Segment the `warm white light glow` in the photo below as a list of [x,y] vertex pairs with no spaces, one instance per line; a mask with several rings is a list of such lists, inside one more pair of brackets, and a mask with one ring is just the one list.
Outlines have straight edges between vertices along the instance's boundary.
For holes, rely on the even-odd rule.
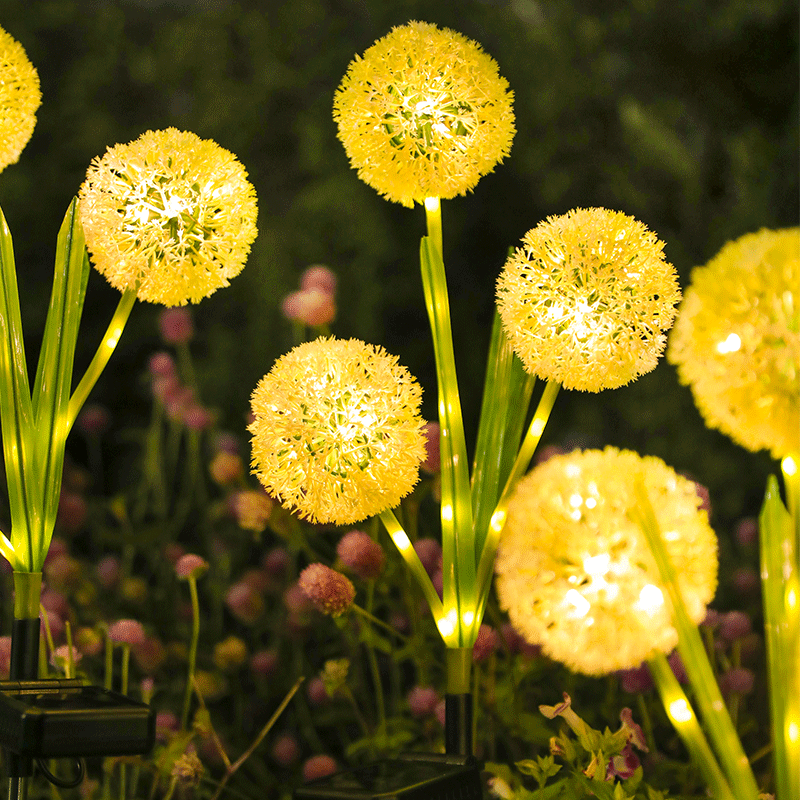
[[794,476],[797,472],[798,468],[797,464],[792,456],[786,456],[781,463],[782,470],[786,476]]
[[437,626],[441,634],[445,639],[451,636],[455,631],[455,626],[452,620],[448,617],[442,617],[437,622]]
[[786,594],[786,606],[787,610],[791,612],[796,610],[798,605],[798,599],[796,589],[793,587],[789,588]]
[[690,721],[693,717],[693,713],[686,700],[682,698],[669,703],[668,712],[673,721],[677,723],[685,723]]
[[491,517],[490,527],[494,532],[500,533],[504,527],[506,516],[506,511],[497,509]]
[[603,576],[609,571],[610,565],[610,556],[604,553],[593,557],[586,557],[583,561],[583,566],[585,571],[594,578]]
[[737,334],[731,333],[725,340],[717,344],[717,350],[721,355],[738,351],[741,347],[741,339]]
[[642,607],[646,612],[653,613],[659,610],[663,606],[664,600],[662,591],[656,586],[652,584],[647,584],[641,590],[639,596],[639,601]]
[[597,501],[594,497],[590,497],[585,500],[585,504],[587,508],[592,509],[596,507],[597,505]]
[[575,610],[574,613],[576,617],[584,617],[589,611],[591,606],[589,602],[581,593],[574,589],[570,589],[565,596],[565,600],[572,605]]
[[573,508],[577,508],[583,503],[583,499],[581,495],[577,493],[573,493],[569,499],[569,503]]
[[470,611],[465,611],[462,616],[463,621],[466,626],[471,626],[474,620],[474,613]]
[[789,721],[787,725],[787,736],[790,743],[795,744],[800,740],[800,726],[797,722],[793,721]]
[[539,418],[533,420],[531,427],[531,431],[534,436],[539,437],[543,433],[545,426],[545,421]]
[[114,349],[118,343],[121,335],[121,330],[117,329],[106,339],[105,344],[109,349]]
[[411,547],[411,543],[408,537],[404,531],[397,531],[391,534],[393,540],[398,549],[402,552],[406,551]]
[[441,508],[441,516],[442,520],[448,521],[452,521],[453,517],[453,508],[451,504],[444,504]]
[[439,210],[440,206],[440,201],[439,197],[426,197],[424,203],[427,212],[435,212]]

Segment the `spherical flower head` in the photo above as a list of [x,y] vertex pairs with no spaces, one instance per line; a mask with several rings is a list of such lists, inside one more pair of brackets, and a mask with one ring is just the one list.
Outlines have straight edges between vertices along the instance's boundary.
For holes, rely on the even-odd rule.
[[300,285],[302,290],[308,290],[314,288],[318,289],[330,295],[334,295],[337,287],[337,278],[336,273],[324,264],[314,264],[305,269],[301,276]]
[[257,386],[252,396],[253,421],[248,429],[252,435],[252,469],[269,493],[279,499],[283,506],[316,523],[353,524],[397,505],[418,480],[418,468],[425,455],[425,443],[420,412],[421,389],[405,368],[382,349],[357,340],[320,339],[302,344],[280,358]]
[[225,604],[236,619],[245,624],[252,624],[259,620],[264,610],[264,600],[250,584],[240,581],[229,588],[225,598]]
[[692,481],[677,474],[661,460],[610,447],[603,450],[587,450],[554,457],[537,467],[520,481],[509,504],[507,521],[501,537],[496,567],[498,598],[515,626],[532,644],[540,644],[545,654],[578,672],[596,676],[637,666],[656,652],[669,653],[677,642],[677,634],[671,623],[671,608],[645,535],[631,516],[636,479],[640,475],[654,512],[671,562],[676,568],[678,585],[692,621],[701,622],[717,585],[717,541]]
[[364,580],[375,579],[381,574],[385,565],[385,554],[383,548],[368,534],[362,531],[352,530],[345,534],[340,540],[337,546],[337,555],[343,564],[359,577]]
[[205,574],[209,568],[208,562],[199,555],[189,553],[181,556],[175,564],[175,571],[178,578],[183,580],[196,579]]
[[576,209],[564,215],[547,218],[523,237],[522,244],[508,259],[497,283],[497,305],[508,340],[530,374],[562,384],[565,388],[597,392],[604,389],[617,388],[654,369],[666,343],[666,332],[675,318],[680,292],[674,267],[664,259],[662,242],[644,225],[628,215],[600,208]]
[[247,662],[248,656],[248,651],[247,646],[241,638],[234,636],[230,636],[215,645],[212,654],[212,660],[216,667],[224,671],[231,671],[237,669]]
[[160,314],[158,320],[159,330],[163,341],[168,344],[179,345],[188,343],[194,337],[194,325],[190,310],[184,307],[175,307],[173,308],[165,308]]
[[440,698],[436,690],[432,687],[415,686],[408,693],[407,698],[412,716],[418,719],[428,717],[433,715]]
[[499,75],[496,62],[473,41],[456,32],[429,23],[412,21],[391,31],[351,62],[335,96],[333,117],[338,126],[338,136],[360,178],[387,199],[410,207],[430,196],[449,198],[464,194],[509,153],[514,133],[513,95],[506,80]]
[[275,503],[263,490],[248,490],[237,491],[232,500],[233,508],[237,523],[242,529],[259,533],[263,532],[271,515]]
[[38,73],[29,60],[22,45],[0,27],[0,172],[9,165],[17,162],[22,151],[31,137],[36,123],[35,113],[41,104],[41,95]]
[[92,162],[79,193],[80,215],[88,249],[95,267],[119,291],[134,289],[139,299],[172,307],[197,302],[224,286],[241,271],[256,235],[256,195],[244,168],[234,155],[210,140],[202,140],[193,133],[170,129],[148,132],[129,144],[117,144]]
[[130,619],[123,619],[117,621],[108,627],[108,638],[113,642],[131,645],[135,645],[142,644],[146,638],[143,626],[140,622]]
[[304,782],[308,782],[326,777],[335,773],[338,769],[338,764],[332,757],[323,754],[313,756],[309,758],[303,763],[302,770],[302,777]]
[[680,382],[690,386],[697,405],[708,426],[719,430],[752,452],[767,448],[776,459],[800,450],[800,303],[797,296],[800,285],[800,227],[748,234],[726,245],[706,266],[694,268],[669,344],[667,358],[677,366]]
[[318,610],[335,617],[339,616],[351,607],[355,596],[355,589],[351,581],[344,575],[320,563],[314,563],[305,568],[301,573],[299,579],[299,584],[302,590]]

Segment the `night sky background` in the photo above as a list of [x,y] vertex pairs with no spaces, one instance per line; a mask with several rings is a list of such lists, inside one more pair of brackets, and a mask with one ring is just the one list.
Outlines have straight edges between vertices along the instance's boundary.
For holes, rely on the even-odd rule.
[[[249,396],[257,381],[293,342],[278,306],[308,264],[325,262],[339,274],[339,313],[333,333],[385,345],[426,387],[424,414],[435,416],[435,373],[416,256],[425,213],[385,202],[350,169],[331,117],[332,96],[351,59],[397,25],[416,19],[451,27],[482,44],[514,91],[517,134],[509,157],[468,196],[444,203],[444,241],[468,441],[474,440],[497,275],[509,248],[544,217],[580,206],[605,206],[635,216],[666,241],[666,254],[686,285],[692,267],[710,259],[726,241],[755,230],[798,225],[798,22],[796,0],[511,0],[357,2],[353,0],[202,2],[74,2],[70,0],[3,0],[0,25],[22,43],[41,77],[43,100],[33,138],[18,163],[0,173],[0,202],[14,237],[29,358],[35,358],[44,321],[58,226],[93,157],[146,131],[173,126],[215,140],[242,160],[259,195],[259,236],[243,274],[195,309],[197,363],[205,402],[217,409],[224,426],[243,436]],[[545,436],[546,444],[627,446],[657,456],[709,486],[721,545],[737,517],[758,512],[766,476],[777,468],[766,454],[750,454],[704,427],[688,391],[678,385],[673,367],[663,361],[655,372],[622,389],[596,395],[562,392]],[[137,304],[117,352],[91,399],[108,405],[114,419],[111,443],[148,414],[147,358],[159,347],[156,306]],[[77,370],[86,367],[119,296],[95,273],[90,277]]]

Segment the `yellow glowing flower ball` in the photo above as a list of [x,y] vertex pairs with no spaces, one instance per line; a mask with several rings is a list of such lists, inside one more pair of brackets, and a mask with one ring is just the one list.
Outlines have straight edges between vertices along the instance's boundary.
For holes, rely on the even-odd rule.
[[420,414],[421,388],[405,368],[382,349],[356,340],[322,338],[300,345],[276,361],[270,372],[260,381],[252,396],[252,469],[269,493],[277,497],[286,508],[296,509],[300,516],[313,522],[343,524],[354,523],[397,505],[418,481],[418,468],[426,454],[424,423]]
[[659,459],[609,447],[604,450],[587,450],[554,457],[539,465],[520,481],[510,503],[496,563],[496,586],[501,606],[508,611],[512,623],[530,643],[541,645],[544,653],[579,672],[595,676],[637,666],[656,652],[669,652],[677,644],[677,633],[672,625],[669,602],[643,530],[630,517],[636,476],[641,474],[671,561],[677,569],[679,587],[692,620],[699,623],[715,593],[717,576],[717,543],[694,483],[680,476]]
[[204,140],[192,133],[170,129],[147,132],[130,144],[117,144],[92,162],[79,194],[81,220],[94,266],[118,290],[135,289],[140,300],[172,306],[196,303],[224,286],[242,270],[256,235],[257,202],[254,189],[247,179],[247,172],[234,155],[210,140]]
[[397,27],[351,62],[334,99],[334,118],[338,125],[338,136],[360,178],[389,200],[411,207],[429,196],[450,198],[467,193],[509,153],[514,133],[513,96],[506,81],[498,73],[496,62],[475,43],[457,32],[428,23],[413,21]]
[[669,343],[668,360],[677,365],[680,381],[690,386],[697,405],[706,422],[749,450],[769,449],[776,459],[800,450],[800,228],[750,233],[728,244],[705,266],[694,269]]
[[570,389],[593,391],[619,387],[654,369],[667,341],[664,331],[672,325],[680,292],[674,267],[664,259],[662,242],[639,221],[622,213],[599,208],[570,210],[566,215],[550,217],[523,236],[522,245],[508,258],[497,284],[497,301],[505,332],[527,371],[542,379],[555,381]]
[[19,160],[20,155],[32,135],[36,122],[35,114],[41,103],[41,95],[38,73],[28,59],[23,47],[4,30],[0,27],[0,171]]

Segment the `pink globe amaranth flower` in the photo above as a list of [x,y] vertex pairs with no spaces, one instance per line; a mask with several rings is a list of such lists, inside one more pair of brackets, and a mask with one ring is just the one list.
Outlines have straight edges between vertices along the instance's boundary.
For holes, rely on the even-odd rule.
[[69,617],[70,613],[69,603],[65,595],[51,588],[44,588],[41,593],[40,598],[40,603],[49,614],[56,614],[65,618]]
[[300,281],[300,286],[302,290],[307,290],[315,288],[323,291],[329,294],[334,294],[337,287],[337,276],[331,269],[324,265],[320,264],[315,264],[310,266],[302,273]]
[[168,344],[184,344],[190,342],[194,335],[194,326],[190,310],[184,306],[168,307],[161,311],[158,320],[159,331],[164,342]]
[[140,645],[145,641],[146,637],[142,624],[136,620],[130,619],[121,619],[109,626],[108,631],[108,637],[112,642],[133,645]]
[[414,686],[407,695],[407,700],[412,714],[415,718],[420,719],[433,715],[440,700],[439,696],[435,689],[431,687]]
[[490,656],[498,650],[500,646],[500,636],[496,630],[488,625],[482,624],[479,629],[478,635],[472,651],[473,663],[480,663],[487,660]]
[[277,671],[279,659],[277,651],[273,649],[266,649],[257,652],[252,655],[250,659],[250,669],[253,674],[263,677],[270,677]]
[[290,734],[284,734],[277,737],[271,748],[271,754],[273,759],[282,766],[286,767],[290,767],[297,762],[300,756],[300,747],[295,737]]
[[364,580],[376,579],[382,572],[385,565],[385,554],[382,546],[366,533],[358,530],[352,530],[344,535],[337,545],[337,555],[344,565],[360,578]]
[[156,352],[148,359],[148,371],[152,377],[172,377],[177,375],[177,370],[174,359],[169,353],[163,352]]
[[668,657],[667,659],[672,671],[679,683],[684,684],[688,683],[688,676],[682,660],[677,650],[674,650]]
[[194,390],[186,386],[178,385],[174,390],[169,392],[163,399],[164,404],[167,415],[170,419],[176,422],[183,422],[184,416],[189,408],[197,404]]
[[721,638],[728,642],[732,642],[745,636],[752,631],[752,623],[748,615],[740,611],[732,611],[723,615],[719,630]]
[[112,588],[118,583],[121,573],[121,563],[118,557],[111,555],[107,555],[100,559],[96,566],[96,574],[101,585],[107,590]]
[[201,431],[206,430],[212,426],[215,420],[215,416],[213,412],[198,403],[193,403],[184,408],[182,415],[182,422],[189,430],[196,431]]
[[264,610],[264,601],[260,595],[250,584],[240,581],[230,587],[225,598],[225,603],[233,616],[244,624],[253,624],[260,618]]
[[11,636],[0,636],[0,678],[7,679],[9,675],[10,666]]
[[60,530],[69,535],[72,535],[80,531],[86,520],[88,512],[88,507],[85,498],[81,494],[62,489],[59,498],[57,514],[57,524]]
[[305,615],[315,607],[299,584],[299,582],[295,582],[284,592],[283,599],[284,604],[287,610],[290,614],[301,615]]
[[207,561],[198,555],[189,553],[180,557],[175,565],[176,574],[178,578],[187,580],[190,578],[196,579],[203,575],[208,571],[209,565]]
[[644,663],[637,667],[618,671],[623,691],[633,694],[640,693],[648,691],[654,687],[652,676],[647,665]]
[[143,642],[132,646],[132,653],[137,664],[142,672],[146,674],[154,674],[165,661],[167,656],[166,649],[160,639],[153,637],[147,637]]
[[322,706],[326,705],[330,702],[331,698],[327,691],[323,679],[317,676],[308,681],[306,692],[309,702],[314,706]]
[[289,563],[289,554],[285,547],[275,547],[266,553],[262,560],[262,566],[273,578],[281,578],[285,576]]
[[215,483],[221,486],[227,486],[235,483],[243,477],[244,473],[244,465],[241,456],[236,453],[232,453],[225,450],[220,450],[213,458],[209,467],[210,474]]
[[[66,673],[70,651],[70,646],[65,644],[57,647],[51,652],[49,662],[51,666]],[[72,655],[72,660],[73,664],[77,664],[81,660],[82,655],[74,645],[71,647]]]
[[335,617],[340,615],[350,608],[355,596],[355,589],[351,581],[344,575],[320,563],[314,563],[305,568],[301,573],[299,579],[299,585],[318,610]]
[[338,764],[333,758],[327,755],[318,755],[308,758],[304,763],[302,769],[302,777],[305,782],[309,782],[318,779],[334,774],[338,769]]
[[159,711],[156,715],[156,720],[155,725],[157,742],[165,742],[170,738],[170,734],[176,732],[179,727],[179,721],[176,715],[170,711]]
[[247,489],[235,493],[232,498],[232,509],[238,525],[243,529],[252,531],[260,534],[266,527],[273,510],[275,503],[266,492],[260,489],[253,490]]
[[442,555],[442,548],[437,540],[430,538],[422,538],[414,542],[413,546],[425,569],[429,576],[433,576],[440,567]]
[[333,295],[318,288],[311,288],[300,292],[299,305],[297,312],[297,320],[310,327],[319,327],[328,325],[335,320],[337,309]]
[[755,674],[747,668],[737,667],[729,670],[722,675],[720,679],[720,690],[722,694],[726,698],[734,693],[743,695],[751,692],[754,686],[755,678]]
[[299,318],[299,313],[301,302],[301,291],[294,291],[284,297],[281,303],[281,312],[286,319],[290,321],[297,321]]
[[60,589],[75,588],[80,583],[82,568],[79,562],[63,552],[44,563],[43,572],[49,583],[52,587]]
[[721,623],[723,615],[714,609],[708,608],[706,612],[706,615],[701,623],[702,626],[712,628],[716,627]]
[[753,569],[745,567],[735,569],[732,578],[732,583],[737,592],[744,595],[749,595],[757,593],[760,587],[760,579],[758,573]]
[[76,425],[84,434],[91,435],[99,435],[108,430],[110,423],[110,413],[105,407],[99,404],[90,404],[83,407],[76,420]]
[[440,425],[436,422],[427,422],[423,429],[426,441],[426,458],[420,465],[421,469],[430,474],[436,474],[440,469],[441,464],[440,451]]
[[757,544],[759,535],[758,522],[756,518],[751,517],[741,518],[737,524],[735,530],[735,536],[738,542],[742,546],[748,546]]

